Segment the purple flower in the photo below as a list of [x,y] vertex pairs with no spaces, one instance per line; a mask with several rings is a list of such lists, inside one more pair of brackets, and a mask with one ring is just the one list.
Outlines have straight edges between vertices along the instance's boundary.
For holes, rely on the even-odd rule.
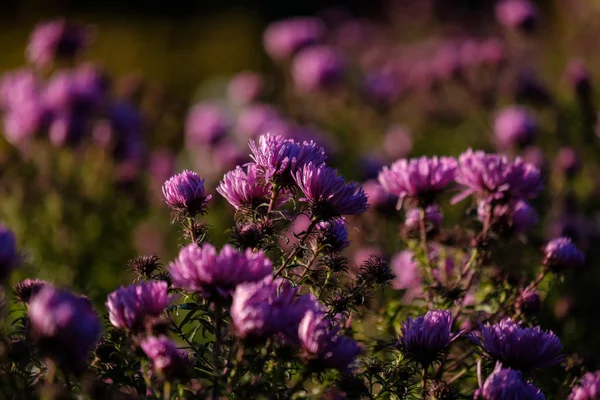
[[487,154],[482,151],[473,151],[469,149],[459,157],[455,178],[456,182],[464,187],[464,191],[453,199],[453,204],[460,201],[472,194],[477,194],[486,202],[498,201],[503,202],[513,199],[529,199],[535,197],[542,188],[541,178],[539,169],[530,164],[524,162],[518,157],[511,162],[506,156],[495,154]]
[[266,338],[280,333],[285,339],[298,342],[298,325],[308,310],[321,311],[321,306],[312,295],[298,295],[300,287],[293,287],[289,281],[279,278],[274,280],[269,276],[261,281],[245,283],[238,285],[235,291],[231,308],[231,317],[236,334],[243,338]]
[[388,192],[399,198],[398,204],[398,208],[400,208],[405,198],[416,200],[419,204],[427,205],[433,202],[436,196],[440,193],[453,181],[456,168],[456,159],[448,157],[439,157],[435,156],[430,158],[424,156],[419,158],[405,159],[398,160],[389,167],[384,167],[380,173],[378,179],[383,188]]
[[[493,209],[493,215],[490,220],[492,225],[507,228],[511,232],[519,234],[527,232],[538,220],[538,216],[536,211],[530,204],[523,200],[503,204],[495,205]],[[481,201],[477,209],[479,221],[485,223],[490,207],[488,203]]]
[[264,104],[253,104],[243,109],[238,117],[235,129],[235,132],[249,138],[254,138],[262,134],[270,133],[277,125],[282,124],[283,118],[279,112],[272,106]]
[[544,249],[544,257],[543,264],[554,272],[562,272],[566,270],[579,268],[583,266],[585,259],[584,254],[572,243],[571,238],[561,237],[547,243]]
[[518,311],[526,315],[535,315],[540,311],[542,303],[541,297],[539,292],[534,288],[528,287],[524,290],[522,290],[519,296],[516,301],[516,307]]
[[407,156],[411,153],[413,144],[410,133],[402,126],[393,126],[387,130],[384,137],[382,150],[389,158],[394,159],[403,158]]
[[31,336],[41,351],[47,354],[64,367],[75,368],[81,364],[89,352],[99,339],[101,328],[100,320],[92,308],[91,302],[88,298],[77,296],[67,291],[57,289],[49,285],[45,285],[41,290],[31,298],[29,305],[29,316]]
[[29,69],[17,69],[3,74],[0,80],[0,107],[4,110],[8,110],[17,107],[21,104],[38,98],[42,89],[42,84],[39,78],[35,72]]
[[362,188],[358,185],[354,183],[346,183],[343,177],[339,176],[337,170],[332,169],[324,165],[317,166],[311,162],[300,169],[294,177],[295,180],[305,197],[299,199],[300,201],[308,203],[312,216],[320,220],[328,220],[339,217],[343,215],[354,215],[361,214],[368,209],[367,198]]
[[10,274],[17,265],[19,261],[19,255],[17,251],[16,240],[13,232],[4,225],[0,223],[0,283],[5,282]]
[[188,215],[189,216],[194,216],[199,213],[203,213],[207,203],[213,196],[205,194],[204,181],[196,173],[185,169],[182,173],[175,175],[165,182],[162,189],[163,195],[170,208],[180,216]]
[[309,310],[304,316],[299,325],[298,332],[300,343],[304,356],[313,367],[320,369],[324,367],[336,368],[342,371],[346,371],[352,366],[361,350],[361,347],[352,339],[340,334],[340,328],[334,325],[333,321],[327,320],[323,314]]
[[16,285],[14,289],[15,295],[21,302],[25,303],[29,303],[30,299],[38,293],[44,287],[49,284],[43,280],[35,279],[26,279]]
[[288,59],[295,53],[302,48],[308,45],[318,42],[325,34],[325,27],[320,19],[308,17],[299,17],[278,21],[273,23],[268,26],[264,33],[264,46],[269,56],[278,61]]
[[147,322],[151,323],[159,317],[169,304],[171,299],[167,293],[168,286],[167,282],[161,281],[154,281],[150,282],[142,282],[118,289],[108,295],[106,306],[108,310],[110,323],[119,329],[127,329],[135,332],[143,330]]
[[268,134],[260,137],[258,143],[250,139],[249,146],[252,152],[251,157],[257,165],[260,176],[267,182],[271,182],[278,185],[289,185],[292,177],[295,177],[295,173],[302,167],[310,163],[317,165],[321,164],[327,159],[323,148],[312,142],[297,142],[292,139],[286,139],[281,136],[276,136]]
[[[246,207],[253,210],[262,204],[268,202],[271,194],[271,185],[263,182],[259,182],[257,166],[253,163],[246,164],[246,172],[243,167],[238,166],[233,170],[226,173],[216,190],[220,194],[233,206],[237,209]],[[280,198],[277,202],[280,206],[285,200],[285,198]]]
[[428,312],[423,316],[414,319],[409,317],[403,324],[401,330],[402,334],[398,341],[398,345],[407,358],[426,367],[430,365],[439,358],[450,343],[456,339],[458,335],[452,335],[451,331],[453,319],[451,311],[432,310]]
[[578,95],[583,96],[589,96],[592,87],[591,82],[590,74],[588,69],[585,64],[582,60],[573,60],[567,65],[566,75],[567,79]]
[[362,185],[363,189],[368,198],[368,202],[371,209],[375,208],[381,211],[393,210],[395,214],[395,209],[396,201],[394,197],[383,189],[377,180],[367,180]]
[[567,400],[595,400],[600,398],[600,370],[595,372],[589,372],[582,376],[578,383],[574,387]]
[[265,84],[263,77],[258,73],[251,71],[245,71],[239,73],[232,78],[228,84],[227,91],[228,98],[232,103],[241,105],[248,104],[256,100],[261,94],[264,88]]
[[188,354],[178,349],[175,343],[170,340],[165,336],[155,337],[151,336],[145,338],[140,342],[140,346],[144,352],[151,361],[153,371],[162,376],[166,376],[170,377],[183,375],[191,365]]
[[[363,91],[366,97],[378,105],[388,106],[396,101],[400,93],[401,89],[398,83],[392,73],[384,71],[376,71],[371,72],[365,76],[363,84]],[[405,156],[401,155],[393,157],[395,158]]]
[[516,369],[528,372],[534,369],[555,365],[563,361],[562,346],[558,337],[551,331],[542,331],[539,326],[532,328],[522,327],[520,323],[513,322],[510,318],[507,318],[494,325],[486,324],[480,324],[480,334],[471,334],[471,339],[478,344],[489,357],[502,363],[503,367]]
[[[441,213],[439,208],[435,205],[428,205],[425,210],[425,225],[431,227],[435,229],[439,228],[443,222],[443,217]],[[420,231],[421,210],[417,208],[412,208],[406,212],[405,227],[410,231]]]
[[537,19],[537,10],[529,0],[503,0],[496,5],[496,17],[499,23],[508,28],[515,29],[521,29],[527,31],[533,29]]
[[521,400],[545,400],[544,394],[537,388],[524,380],[521,372],[510,369],[506,369],[497,367],[493,372],[485,381],[482,388],[478,390],[475,397],[479,399],[488,400],[506,400],[510,399]]
[[54,62],[55,58],[62,58],[73,59],[89,42],[89,33],[87,27],[82,26],[69,23],[64,20],[55,20],[37,26],[31,35],[26,51],[26,58],[33,64],[41,68],[47,67]]
[[396,277],[392,282],[392,287],[397,290],[406,290],[404,298],[403,297],[404,302],[409,303],[415,298],[421,296],[422,292],[422,276],[417,263],[414,258],[414,253],[409,250],[405,250],[396,254],[391,260],[391,267]]
[[316,231],[319,235],[318,244],[320,246],[324,246],[326,252],[339,252],[350,245],[348,238],[348,228],[345,220],[341,218],[330,221],[319,222],[315,227]]
[[292,76],[296,87],[299,91],[306,92],[312,92],[330,88],[338,84],[341,80],[345,71],[345,64],[340,54],[331,48],[324,46],[313,46],[299,52],[293,60],[291,68]]
[[201,146],[214,143],[226,134],[230,128],[230,122],[223,108],[217,104],[205,103],[201,103],[195,105],[189,110],[185,124],[186,138],[187,143],[192,146]]
[[559,151],[555,162],[557,167],[567,178],[571,178],[575,176],[581,167],[581,162],[580,158],[578,154],[573,148],[569,147],[562,147]]
[[512,106],[499,111],[496,115],[494,123],[494,131],[497,142],[503,148],[507,148],[522,147],[527,145],[532,141],[537,129],[537,124],[533,116],[526,110],[517,106]]
[[211,298],[228,298],[237,285],[246,282],[257,282],[272,274],[272,263],[261,251],[255,252],[247,248],[245,252],[240,252],[230,245],[225,245],[219,253],[213,245],[205,244],[201,247],[194,244],[190,244],[181,249],[177,259],[169,265],[168,271],[172,278],[175,286],[191,292],[200,292],[203,296]]

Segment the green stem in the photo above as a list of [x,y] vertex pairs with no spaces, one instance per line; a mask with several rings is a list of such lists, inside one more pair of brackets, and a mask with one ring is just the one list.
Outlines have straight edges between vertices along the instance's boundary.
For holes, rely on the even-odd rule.
[[46,361],[47,372],[46,374],[44,388],[40,396],[41,400],[53,400],[55,396],[54,395],[54,382],[56,374],[56,364],[52,360],[48,359]]
[[285,261],[277,271],[275,272],[274,277],[276,277],[281,274],[282,271],[287,267],[297,254],[300,249],[306,241],[314,228],[319,221],[317,219],[313,219],[310,224],[306,231],[305,235]]
[[421,380],[422,398],[424,400],[426,399],[427,391],[426,393],[427,374],[427,367],[423,367]]
[[170,381],[166,380],[165,381],[163,385],[163,399],[166,400],[170,400],[171,398],[171,385]]
[[433,283],[433,276],[431,267],[429,259],[429,251],[427,241],[426,229],[425,225],[426,213],[424,208],[420,208],[420,217],[419,221],[420,231],[420,235],[422,248],[424,252],[425,264],[425,271],[427,279],[429,283]]
[[197,244],[197,238],[195,230],[195,222],[193,218],[188,217],[187,221],[188,223],[187,229],[188,229],[192,243],[195,244]]
[[214,368],[215,372],[213,386],[213,399],[218,399],[219,391],[219,375],[221,372],[219,368],[220,361],[221,343],[222,312],[221,305],[217,303],[215,306],[216,307],[215,314],[215,340],[213,348],[213,356]]
[[279,194],[279,189],[277,185],[272,185],[271,197],[270,200],[267,211],[267,219],[269,215],[273,210]]

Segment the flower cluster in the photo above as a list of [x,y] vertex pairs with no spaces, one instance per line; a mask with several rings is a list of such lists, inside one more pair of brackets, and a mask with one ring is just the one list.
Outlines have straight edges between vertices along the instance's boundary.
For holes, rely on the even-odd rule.
[[112,325],[121,329],[126,329],[136,332],[145,329],[148,323],[153,323],[164,311],[169,304],[171,299],[167,292],[168,286],[166,282],[158,281],[152,282],[142,282],[121,288],[109,294],[106,304],[109,315],[109,319]]

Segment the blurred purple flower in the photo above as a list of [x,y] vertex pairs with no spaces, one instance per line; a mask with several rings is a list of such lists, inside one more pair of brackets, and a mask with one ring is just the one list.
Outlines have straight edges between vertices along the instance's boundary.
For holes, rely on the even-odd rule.
[[500,111],[495,115],[494,128],[495,137],[498,143],[502,148],[507,149],[518,147],[523,147],[531,143],[537,130],[537,124],[533,116],[526,110],[517,106],[511,106]]
[[397,202],[393,196],[384,190],[379,183],[375,180],[368,180],[362,184],[363,189],[368,198],[368,202],[371,209],[377,209],[382,211],[386,211],[388,209],[394,209]]
[[482,42],[479,47],[479,59],[482,65],[486,66],[495,67],[499,67],[506,61],[507,57],[507,51],[505,46],[503,42],[498,39],[494,38],[490,38]]
[[35,72],[29,69],[17,69],[3,74],[0,80],[0,107],[5,110],[8,110],[18,106],[24,102],[28,102],[39,97],[42,90],[42,84],[39,78]]
[[289,186],[293,181],[297,172],[304,166],[310,163],[317,165],[323,164],[327,157],[322,147],[313,142],[297,142],[292,139],[286,139],[281,136],[276,136],[269,134],[259,137],[258,143],[250,139],[249,146],[252,153],[251,157],[257,165],[259,173],[259,177],[264,178],[265,181],[284,186]]
[[403,201],[408,198],[416,201],[420,205],[425,206],[430,204],[434,201],[436,196],[444,190],[453,181],[456,167],[456,159],[449,157],[439,157],[435,156],[430,158],[424,156],[419,158],[405,159],[398,160],[389,167],[384,167],[380,173],[378,179],[384,190],[398,197],[398,209],[402,206]]
[[44,287],[49,284],[45,281],[37,279],[26,279],[15,285],[14,291],[15,295],[22,303],[29,303],[32,297],[38,293]]
[[235,133],[242,135],[243,137],[252,139],[260,135],[271,133],[271,129],[276,128],[276,125],[283,123],[283,118],[279,112],[272,106],[264,104],[252,104],[242,110],[238,117],[235,129]]
[[352,339],[339,333],[340,328],[322,314],[309,309],[306,313],[299,324],[299,330],[298,334],[301,346],[304,356],[311,365],[319,370],[325,367],[329,367],[338,369],[343,372],[348,370],[352,366],[361,350],[361,347]]
[[496,6],[496,17],[499,23],[508,28],[515,29],[521,29],[527,31],[533,29],[537,21],[538,13],[534,5],[528,0],[501,0]]
[[263,77],[258,73],[251,71],[243,71],[234,76],[230,81],[227,88],[227,94],[229,101],[235,104],[242,105],[248,104],[258,99],[263,91],[265,83]]
[[[426,227],[430,227],[436,229],[442,225],[443,221],[443,217],[438,206],[434,205],[428,205],[425,210],[425,223]],[[420,231],[421,210],[417,208],[412,208],[406,212],[405,227],[410,231]]]
[[461,56],[459,48],[452,42],[441,47],[436,53],[432,61],[432,65],[433,71],[437,78],[441,80],[450,80],[458,77],[463,73]]
[[546,159],[544,153],[542,149],[536,146],[528,146],[523,152],[522,157],[524,161],[532,165],[541,170],[543,170],[546,166]]
[[325,46],[313,46],[301,51],[294,57],[291,68],[292,75],[296,88],[303,92],[312,92],[333,87],[339,83],[343,77],[345,70],[345,63],[340,54],[333,49]]
[[527,400],[545,400],[544,394],[537,388],[531,384],[526,382],[519,371],[497,367],[488,377],[485,381],[482,388],[476,392],[475,398],[485,400],[506,400],[510,399]]
[[101,328],[101,323],[88,298],[77,296],[67,291],[57,289],[49,285],[45,285],[40,291],[31,298],[29,305],[30,334],[40,350],[47,354],[65,368],[76,368],[81,365],[88,353],[99,339]]
[[343,177],[339,176],[337,170],[332,169],[324,165],[317,166],[311,162],[298,170],[293,178],[305,197],[298,199],[307,203],[312,214],[316,218],[321,221],[333,219],[345,215],[355,215],[364,213],[368,209],[367,198],[363,189],[358,185],[354,183],[347,183]]
[[17,267],[19,260],[19,255],[17,250],[16,239],[14,233],[0,222],[0,284],[5,283],[13,269]]
[[247,154],[234,141],[227,137],[224,137],[210,148],[209,152],[211,156],[212,166],[215,171],[226,171],[235,166],[245,164],[248,160]]
[[398,159],[407,157],[411,153],[413,144],[410,133],[402,126],[392,126],[386,131],[382,146],[383,152],[391,159]]
[[242,253],[227,243],[218,254],[215,247],[210,244],[205,244],[201,247],[194,244],[190,244],[182,248],[176,260],[169,264],[168,271],[173,281],[174,286],[190,292],[198,292],[203,296],[213,300],[221,298],[228,299],[238,284],[246,282],[257,282],[272,274],[272,264],[262,251],[254,252],[251,248]]
[[[271,185],[259,182],[257,167],[255,163],[249,163],[244,168],[237,166],[235,170],[230,171],[226,173],[216,190],[220,194],[233,206],[237,209],[246,207],[254,210],[260,205],[268,202],[271,194]],[[281,205],[286,200],[285,197],[278,198],[277,205]]]
[[154,281],[150,282],[142,282],[118,289],[109,294],[106,303],[111,324],[117,328],[130,330],[134,332],[143,331],[147,322],[151,323],[159,317],[169,304],[171,300],[167,293],[168,286],[167,282],[161,281]]
[[58,58],[72,59],[80,53],[90,42],[90,33],[88,27],[70,23],[64,20],[57,20],[38,25],[32,33],[26,51],[26,56],[29,61],[37,67],[44,68],[49,66]]
[[181,216],[186,215],[193,216],[199,213],[203,213],[206,207],[206,203],[213,197],[205,193],[204,182],[195,172],[184,170],[182,173],[175,175],[165,182],[162,189],[165,200],[171,209]]
[[569,147],[562,147],[559,151],[556,157],[555,163],[560,172],[564,174],[567,178],[571,178],[575,176],[581,167],[581,162],[580,158],[578,154],[573,148]]
[[205,146],[216,142],[228,132],[231,126],[229,119],[223,107],[217,104],[209,103],[200,103],[193,106],[188,112],[185,124],[186,144],[193,146]]
[[498,201],[506,202],[512,199],[527,199],[535,197],[542,188],[541,178],[539,169],[517,157],[514,161],[509,161],[506,156],[495,154],[487,154],[482,151],[473,151],[469,149],[459,157],[455,178],[456,182],[464,187],[464,191],[453,199],[454,204],[473,194],[478,194],[485,202]]
[[577,94],[585,96],[589,95],[591,91],[591,79],[589,71],[584,62],[581,60],[576,59],[571,61],[568,65],[566,71],[566,78]]
[[540,310],[542,305],[542,301],[539,292],[534,288],[528,287],[521,291],[516,301],[516,307],[519,312],[526,315],[533,315],[537,314]]
[[522,327],[521,323],[515,323],[508,317],[496,324],[492,325],[488,323],[484,325],[480,323],[480,332],[471,334],[471,339],[480,346],[482,350],[489,357],[500,362],[505,367],[529,372],[534,369],[556,365],[565,358],[561,353],[563,349],[560,340],[552,331],[542,331],[539,326],[534,328]]
[[85,134],[86,126],[87,121],[85,117],[72,113],[63,113],[56,115],[54,115],[48,129],[48,135],[51,144],[57,147],[72,146],[74,147],[80,144]]
[[396,276],[392,283],[392,287],[397,290],[406,290],[405,294],[402,301],[409,304],[415,298],[421,296],[422,292],[422,276],[417,263],[414,258],[414,253],[409,250],[405,250],[396,254],[391,260],[391,266],[393,271]]
[[[495,225],[501,224],[499,225],[510,228],[511,232],[519,234],[527,232],[538,220],[538,214],[530,204],[523,200],[518,200],[520,201],[503,204],[495,205],[493,209],[493,215],[491,218],[491,223]],[[483,223],[485,223],[489,209],[489,205],[485,202],[480,202],[477,211],[478,218]]]
[[430,365],[439,358],[448,345],[458,337],[458,335],[452,335],[451,331],[453,319],[451,311],[447,310],[443,311],[438,310],[429,311],[423,316],[414,319],[409,317],[403,324],[401,331],[402,334],[398,340],[398,345],[405,356],[412,361],[416,362],[425,367]]
[[325,27],[321,20],[317,18],[307,17],[297,17],[278,21],[270,24],[265,31],[263,38],[265,50],[273,60],[281,61],[289,58],[300,49],[308,45],[316,43],[325,35]]
[[343,218],[339,218],[331,221],[320,222],[316,226],[316,231],[320,236],[318,240],[320,246],[325,246],[325,252],[339,252],[350,245],[348,238],[348,230],[346,222]]
[[544,257],[543,264],[554,272],[563,272],[570,269],[576,269],[581,267],[584,265],[585,259],[584,255],[572,242],[571,238],[562,237],[554,239],[547,243],[544,249]]
[[401,91],[401,87],[392,73],[381,70],[375,70],[365,75],[363,83],[363,91],[368,99],[372,101],[377,105],[388,106],[396,101]]
[[595,372],[589,372],[582,376],[578,383],[574,386],[567,400],[595,400],[600,398],[600,370]]
[[170,377],[183,375],[191,365],[188,354],[178,349],[175,343],[170,340],[165,336],[161,336],[157,337],[149,336],[140,341],[140,346],[144,352],[151,361],[153,371],[162,376]]

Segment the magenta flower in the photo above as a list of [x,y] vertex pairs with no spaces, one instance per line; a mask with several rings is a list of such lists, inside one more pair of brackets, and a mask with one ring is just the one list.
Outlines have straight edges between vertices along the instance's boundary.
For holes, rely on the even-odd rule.
[[595,400],[600,398],[600,370],[595,372],[589,372],[584,375],[574,387],[567,400]]
[[392,270],[395,275],[395,279],[392,282],[392,287],[397,290],[404,290],[406,291],[403,299],[405,303],[410,303],[413,299],[422,295],[422,276],[417,262],[415,261],[413,252],[409,250],[405,250],[396,254],[391,260],[391,266]]
[[[426,207],[424,220],[426,227],[430,227],[436,229],[442,225],[443,221],[443,217],[440,210],[438,206],[434,205],[430,205]],[[417,208],[412,208],[406,212],[405,227],[410,231],[420,231],[421,210]]]
[[569,269],[575,269],[584,266],[585,258],[583,254],[572,242],[570,238],[561,237],[548,242],[544,249],[544,257],[543,264],[555,272],[562,272]]
[[31,298],[29,305],[30,334],[40,350],[47,354],[65,368],[78,368],[99,338],[101,330],[101,323],[88,298],[75,295],[67,291],[57,289],[49,285],[45,285],[41,290]]
[[236,134],[252,139],[260,135],[268,133],[273,133],[281,129],[281,126],[285,125],[284,119],[277,109],[272,106],[264,104],[252,104],[242,110],[237,119],[235,130]]
[[354,215],[361,214],[368,209],[367,198],[362,188],[358,185],[354,183],[347,183],[343,177],[339,176],[337,170],[332,169],[324,165],[317,166],[311,162],[307,165],[303,167],[295,174],[294,179],[304,196],[300,201],[307,203],[314,218],[321,220],[330,220],[345,215]]
[[200,103],[195,105],[189,110],[185,124],[186,142],[192,146],[204,146],[214,143],[224,136],[229,131],[231,124],[223,108],[217,104],[207,103]]
[[520,323],[513,322],[509,317],[493,325],[488,324],[484,325],[480,324],[480,334],[471,333],[471,338],[490,358],[501,362],[504,367],[511,368],[528,372],[534,369],[555,365],[561,362],[565,358],[562,354],[562,346],[558,337],[551,331],[542,331],[539,326],[532,328],[522,327]]
[[228,98],[232,103],[241,105],[248,104],[259,98],[264,88],[265,84],[263,77],[258,73],[251,71],[243,71],[234,76],[230,81],[227,88],[227,92]]
[[476,391],[475,399],[488,400],[505,400],[509,399],[522,400],[545,400],[544,394],[537,388],[530,383],[526,382],[523,377],[521,372],[510,369],[506,369],[498,367],[492,372],[485,381],[482,388]]
[[496,5],[496,18],[501,24],[508,28],[514,29],[531,30],[535,25],[537,18],[537,10],[529,0],[503,0]]
[[188,354],[178,349],[175,343],[164,336],[156,337],[150,336],[145,338],[140,342],[140,346],[144,352],[151,361],[151,365],[154,372],[161,376],[165,376],[170,377],[183,375],[191,365]]
[[458,184],[464,187],[464,191],[453,199],[453,203],[459,202],[470,195],[475,194],[486,202],[506,202],[510,200],[529,199],[535,197],[542,188],[541,178],[539,169],[532,165],[524,162],[518,157],[512,162],[505,156],[494,154],[487,154],[482,151],[473,151],[469,149],[459,157],[455,179]]
[[256,164],[259,172],[259,177],[264,178],[265,181],[284,186],[291,184],[291,179],[300,168],[310,163],[317,165],[321,164],[327,159],[323,148],[312,142],[296,142],[292,139],[286,139],[281,136],[275,136],[269,134],[260,136],[258,143],[250,139],[249,146],[252,152],[251,157]]
[[312,295],[298,295],[300,287],[293,287],[289,281],[279,278],[274,280],[269,276],[261,281],[244,283],[237,286],[233,298],[231,309],[231,316],[236,335],[242,338],[265,338],[275,335],[282,335],[283,339],[294,342],[298,342],[298,327],[301,320],[309,310],[322,311],[320,305]]
[[329,367],[338,369],[342,371],[346,371],[352,366],[361,350],[361,347],[352,339],[339,333],[341,329],[335,325],[333,321],[329,320],[321,313],[310,310],[306,313],[299,324],[298,331],[298,335],[304,356],[309,363],[313,368],[320,369],[324,367]]
[[435,156],[430,158],[424,156],[419,158],[407,159],[398,160],[389,167],[384,167],[380,173],[378,179],[383,188],[389,193],[399,198],[398,205],[400,208],[404,199],[409,199],[417,201],[420,205],[426,205],[430,204],[434,201],[436,196],[440,193],[453,181],[456,168],[456,159],[448,157],[441,157],[439,158]]
[[188,216],[194,216],[205,211],[206,204],[213,196],[205,193],[204,182],[196,173],[185,169],[182,173],[175,175],[165,182],[162,189],[163,195],[167,204],[179,217]]
[[16,285],[14,289],[15,295],[21,302],[25,303],[29,303],[30,299],[38,293],[44,287],[49,284],[45,281],[37,279],[26,279]]
[[[271,184],[259,181],[257,166],[253,163],[248,163],[245,169],[239,166],[235,169],[226,173],[216,190],[220,194],[236,209],[247,208],[254,210],[259,206],[268,202],[271,195]],[[282,204],[288,199],[284,196],[278,196],[276,207]]]
[[142,331],[145,327],[147,323],[152,323],[159,317],[169,304],[171,299],[167,293],[168,286],[167,282],[161,281],[154,281],[150,282],[142,282],[123,287],[109,294],[106,303],[111,324],[117,328],[130,330],[134,332]]
[[330,88],[338,84],[343,77],[345,70],[345,64],[340,54],[336,51],[326,46],[312,46],[301,51],[296,55],[292,62],[291,71],[295,86],[300,92],[312,92]]
[[279,61],[287,59],[303,47],[317,42],[325,35],[325,27],[320,19],[308,17],[298,17],[275,22],[269,25],[265,31],[263,39],[266,52],[274,59]]
[[414,319],[409,317],[403,324],[401,330],[402,334],[398,341],[398,346],[407,358],[426,367],[430,365],[439,358],[452,341],[453,341],[461,334],[452,335],[451,331],[453,320],[451,311],[432,310],[428,312],[423,316]]
[[272,274],[272,263],[261,251],[253,252],[251,248],[241,253],[230,245],[225,245],[219,253],[213,245],[205,244],[201,247],[194,244],[190,244],[181,249],[177,259],[169,265],[168,271],[172,278],[175,286],[191,292],[199,292],[204,296],[210,298],[228,298],[238,285],[245,282],[257,282]]
[[402,126],[391,126],[386,132],[383,141],[382,151],[391,159],[405,158],[411,153],[413,146],[412,138],[410,132]]
[[533,116],[526,110],[517,106],[512,106],[499,111],[496,115],[494,123],[494,131],[495,137],[499,145],[503,148],[523,147],[531,143],[537,130],[537,124]]
[[37,26],[31,35],[26,51],[26,56],[29,61],[36,66],[42,68],[47,67],[53,63],[55,59],[60,58],[72,59],[85,47],[89,44],[90,36],[87,27],[77,25],[69,23],[64,20],[55,20]]
[[[531,229],[538,219],[538,215],[534,208],[524,200],[496,205],[493,208],[493,214],[490,221],[493,225],[507,228],[511,232],[519,234],[524,233]],[[490,211],[489,204],[482,200],[479,205],[477,211],[478,219],[484,224]]]

